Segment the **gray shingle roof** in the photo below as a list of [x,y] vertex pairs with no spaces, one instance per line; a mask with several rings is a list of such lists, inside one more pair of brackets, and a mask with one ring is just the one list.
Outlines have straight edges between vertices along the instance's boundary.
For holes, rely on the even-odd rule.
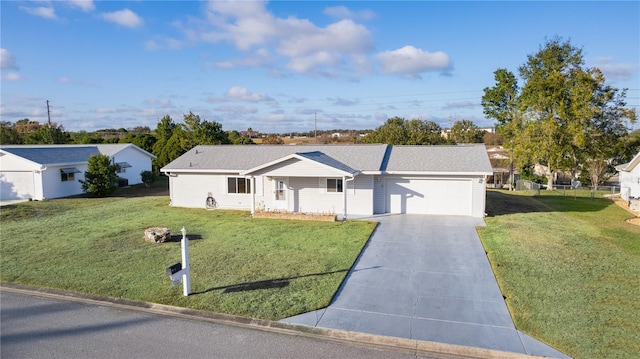
[[69,162],[69,164],[87,162],[91,155],[100,153],[96,146],[84,146],[80,147],[76,146],[70,147],[28,146],[3,146],[2,150],[42,165],[64,164]]
[[378,170],[380,166],[380,159],[384,156],[386,145],[291,145],[219,145],[215,146],[197,146],[163,168],[164,171],[181,170],[204,170],[237,172],[254,168],[266,163],[271,162],[292,154],[319,151],[353,169],[362,170]]
[[317,155],[315,159],[332,160],[354,171],[373,171],[448,173],[473,173],[492,174],[492,169],[484,145],[432,146],[390,146],[382,144],[372,145],[267,145],[245,145],[197,146],[163,168],[163,172],[188,171],[198,171],[241,172],[271,162],[295,153],[300,155],[319,152],[325,156]]
[[393,146],[384,170],[392,172],[397,171],[421,171],[450,173],[454,172],[483,173],[492,174],[492,168],[484,145],[480,144],[476,145],[465,144],[453,146]]
[[86,162],[92,154],[103,154],[111,157],[126,148],[132,146],[151,157],[155,156],[132,144],[127,143],[125,144],[99,144],[69,145],[6,145],[0,146],[0,149],[31,161],[42,165],[65,164],[72,164]]

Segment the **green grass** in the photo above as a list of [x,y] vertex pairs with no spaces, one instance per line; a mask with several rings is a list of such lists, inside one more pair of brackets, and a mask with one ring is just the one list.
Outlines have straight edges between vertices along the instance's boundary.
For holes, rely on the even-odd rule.
[[[167,195],[134,197],[135,191],[129,191],[110,198],[75,198],[23,203],[1,208],[0,248],[1,252],[0,280],[113,297],[146,301],[258,318],[279,319],[327,306],[373,230],[375,223],[357,221],[339,222],[309,222],[251,218],[248,212],[175,208],[169,207]],[[167,226],[177,235],[182,225],[188,229],[192,276],[192,296],[182,296],[182,286],[172,287],[165,271],[166,267],[181,260],[180,240],[160,244],[148,243],[143,240],[143,229],[152,226]]]
[[625,222],[631,215],[608,200],[600,198],[595,199],[566,197],[556,191],[541,191],[541,196],[534,197],[511,192],[488,191],[486,227],[478,229],[499,283],[518,328],[576,358],[636,358],[640,352],[640,227]]

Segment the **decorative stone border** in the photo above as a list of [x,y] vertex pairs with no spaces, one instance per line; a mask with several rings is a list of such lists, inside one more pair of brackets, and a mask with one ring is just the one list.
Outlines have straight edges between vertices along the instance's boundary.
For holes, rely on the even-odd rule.
[[282,219],[299,220],[322,221],[336,221],[336,214],[325,214],[303,213],[279,212],[260,212],[256,211],[253,216],[255,218],[269,218]]

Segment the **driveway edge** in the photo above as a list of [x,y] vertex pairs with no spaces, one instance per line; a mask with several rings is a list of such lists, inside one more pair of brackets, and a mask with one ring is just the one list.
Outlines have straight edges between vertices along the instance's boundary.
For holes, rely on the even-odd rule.
[[175,317],[190,320],[201,321],[280,333],[289,335],[309,337],[353,345],[414,354],[418,357],[425,356],[440,358],[492,358],[496,359],[519,358],[542,358],[535,356],[509,352],[409,339],[391,337],[339,330],[314,327],[232,315],[191,309],[160,304],[79,293],[56,289],[38,287],[13,283],[0,282],[0,290],[16,293],[77,302],[93,305],[107,306],[126,310],[130,310]]

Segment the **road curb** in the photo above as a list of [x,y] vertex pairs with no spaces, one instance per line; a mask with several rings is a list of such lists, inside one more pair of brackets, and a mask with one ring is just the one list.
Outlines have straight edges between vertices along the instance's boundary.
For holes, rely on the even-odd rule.
[[314,327],[232,315],[191,309],[160,304],[116,298],[105,297],[62,290],[11,283],[0,282],[0,290],[16,293],[111,307],[127,310],[139,311],[191,320],[236,326],[297,336],[311,337],[319,339],[359,346],[414,354],[418,357],[425,356],[437,358],[491,358],[495,359],[542,358],[534,356],[523,354],[433,342],[384,336],[340,330]]

